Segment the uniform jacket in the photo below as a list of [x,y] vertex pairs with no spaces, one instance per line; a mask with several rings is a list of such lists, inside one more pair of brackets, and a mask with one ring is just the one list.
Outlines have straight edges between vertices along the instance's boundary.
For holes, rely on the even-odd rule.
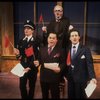
[[[36,59],[38,59],[38,44],[37,40],[33,37],[27,42],[25,38],[21,39],[18,44],[17,46],[18,50],[19,48],[20,54],[18,57],[18,60],[19,58],[22,65],[24,68],[28,67],[32,69],[30,70],[36,70],[38,69],[34,66],[33,61]],[[32,46],[33,48],[33,53],[35,53],[31,56],[27,57],[26,53],[25,55],[25,50],[30,47]],[[34,58],[35,58],[35,59],[34,60]]]
[[[86,82],[92,78],[95,78],[95,74],[94,70],[93,61],[92,57],[91,52],[87,47],[80,44],[79,45],[78,49],[73,59],[71,59],[71,65],[69,66],[67,66],[68,72],[66,72],[68,80],[73,79],[75,83],[76,82]],[[68,49],[71,50],[71,47]],[[73,65],[73,69],[72,67]]]

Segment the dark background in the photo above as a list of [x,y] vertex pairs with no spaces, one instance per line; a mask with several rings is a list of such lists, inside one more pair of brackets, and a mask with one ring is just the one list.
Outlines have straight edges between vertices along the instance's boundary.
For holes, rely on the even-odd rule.
[[[95,54],[100,54],[100,47],[99,45],[100,41],[100,37],[99,33],[100,29],[100,2],[98,1],[94,2],[88,1],[86,7],[87,7],[86,12],[86,24],[85,45],[86,45],[90,48],[92,53]],[[23,25],[25,20],[29,19],[33,21],[34,17],[34,2],[30,1],[32,2],[15,2],[13,3],[14,13],[14,40],[15,45],[16,45],[19,39],[23,37]],[[82,2],[63,2],[64,11],[64,15],[70,19],[72,25],[80,31],[82,37],[84,38],[84,17],[85,1],[80,1]],[[37,30],[36,28],[36,33],[42,40],[42,31],[41,29],[43,25],[38,23],[39,22],[39,18],[42,12],[42,14],[46,27],[49,22],[54,16],[53,13],[53,9],[57,2],[36,2],[36,22]]]

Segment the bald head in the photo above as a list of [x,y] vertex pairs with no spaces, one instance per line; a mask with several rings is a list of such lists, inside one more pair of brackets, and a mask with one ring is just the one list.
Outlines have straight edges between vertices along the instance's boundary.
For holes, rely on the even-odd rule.
[[63,7],[59,5],[57,5],[54,7],[54,11],[57,10],[63,11]]

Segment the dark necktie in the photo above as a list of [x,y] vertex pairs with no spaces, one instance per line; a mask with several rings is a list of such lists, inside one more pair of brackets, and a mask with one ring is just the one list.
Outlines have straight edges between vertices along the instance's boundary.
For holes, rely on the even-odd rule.
[[73,58],[75,56],[76,52],[76,48],[77,47],[73,46],[72,57]]
[[28,39],[28,38],[26,38],[25,40],[27,43]]
[[48,47],[48,52],[49,56],[52,50],[52,47]]

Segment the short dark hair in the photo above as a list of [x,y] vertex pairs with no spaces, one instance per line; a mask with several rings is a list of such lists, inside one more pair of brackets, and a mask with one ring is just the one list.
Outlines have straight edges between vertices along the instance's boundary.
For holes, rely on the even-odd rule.
[[80,36],[80,32],[76,29],[74,28],[70,30],[69,33],[69,37],[71,33],[76,31],[76,33],[77,31],[79,36]]
[[51,34],[55,34],[58,40],[58,34],[54,32],[49,32],[48,36]]

